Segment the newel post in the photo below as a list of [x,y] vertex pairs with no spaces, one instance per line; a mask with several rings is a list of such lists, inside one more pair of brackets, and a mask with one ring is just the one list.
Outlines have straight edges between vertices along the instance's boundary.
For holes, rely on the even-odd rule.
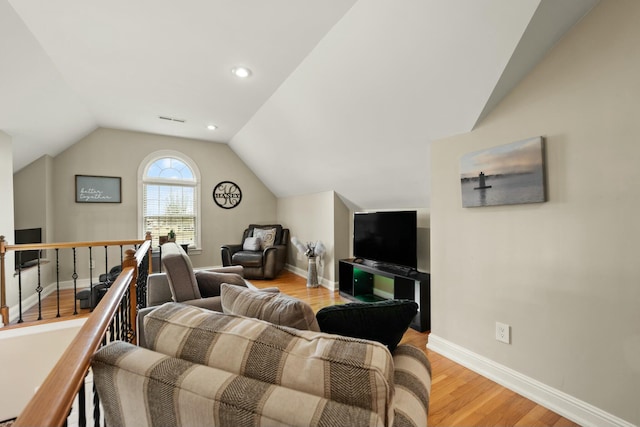
[[130,311],[130,315],[131,323],[130,327],[133,332],[133,336],[136,337],[136,327],[137,307],[137,290],[136,292],[138,271],[137,261],[135,255],[135,250],[131,249],[127,249],[125,252],[125,257],[122,264],[123,269],[129,267],[134,267],[134,273],[131,281],[129,285]]
[[2,326],[9,324],[9,309],[6,303],[6,280],[5,263],[6,245],[5,236],[0,236],[0,314],[2,318]]
[[[148,274],[152,274],[153,273],[152,256],[153,249],[151,245],[149,246],[148,257]],[[145,235],[145,240],[151,241],[152,239],[152,233],[148,230]]]

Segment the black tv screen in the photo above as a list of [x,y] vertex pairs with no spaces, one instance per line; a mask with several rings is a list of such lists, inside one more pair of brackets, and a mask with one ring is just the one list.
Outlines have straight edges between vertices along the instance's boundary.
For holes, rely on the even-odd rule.
[[[14,234],[15,238],[15,245],[21,244],[42,243],[42,228],[32,228],[30,229],[23,229],[15,230]],[[38,259],[40,254],[38,250],[28,250],[24,251],[15,251],[15,268],[24,267],[33,264],[34,261]]]
[[417,268],[417,211],[384,211],[382,212],[366,212],[354,214],[354,238],[353,245],[355,257],[378,262],[403,266]]

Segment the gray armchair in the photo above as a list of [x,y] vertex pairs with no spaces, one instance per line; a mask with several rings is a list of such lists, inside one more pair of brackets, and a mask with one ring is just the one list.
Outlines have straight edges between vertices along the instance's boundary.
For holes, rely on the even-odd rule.
[[244,278],[244,270],[242,266],[221,267],[208,270],[194,270],[190,260],[184,249],[175,243],[167,243],[162,246],[162,260],[165,272],[150,274],[147,278],[146,308],[139,310],[137,318],[138,328],[138,345],[144,345],[145,338],[142,332],[143,328],[144,317],[158,306],[171,301],[200,307],[215,311],[222,312],[221,295],[221,285],[225,283],[235,285],[257,291],[279,293],[279,289],[275,287],[259,289]]
[[[223,266],[240,265],[244,267],[244,277],[250,279],[274,279],[285,266],[289,239],[289,229],[283,227],[279,224],[262,225],[252,224],[244,230],[241,242],[237,244],[221,245],[221,253]],[[256,242],[253,238],[267,235],[266,239],[260,239]],[[275,236],[272,235],[275,230]]]

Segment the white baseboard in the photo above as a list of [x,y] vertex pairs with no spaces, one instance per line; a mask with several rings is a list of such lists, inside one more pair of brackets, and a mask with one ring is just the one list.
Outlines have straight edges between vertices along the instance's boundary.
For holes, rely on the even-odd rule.
[[619,418],[596,407],[559,390],[555,389],[536,380],[451,342],[431,333],[428,338],[427,348],[442,355],[519,394],[585,427],[638,427],[633,424]]
[[[297,275],[306,279],[307,277],[307,269],[302,269],[296,266],[290,264],[286,264],[285,269],[292,272]],[[332,282],[322,277],[318,278],[319,285],[328,289],[331,291],[336,291],[336,282]]]

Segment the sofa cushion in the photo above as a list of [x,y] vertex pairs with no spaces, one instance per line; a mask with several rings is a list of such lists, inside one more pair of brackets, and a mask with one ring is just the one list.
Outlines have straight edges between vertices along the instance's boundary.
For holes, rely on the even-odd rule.
[[221,286],[223,283],[227,283],[241,287],[246,289],[247,287],[246,283],[243,277],[238,274],[230,273],[223,273],[203,270],[201,271],[196,271],[195,276],[202,298],[217,296],[221,296]]
[[282,225],[278,224],[268,224],[262,225],[254,224],[250,224],[247,229],[248,233],[248,236],[254,236],[253,232],[255,228],[256,229],[275,229],[276,231],[275,239],[274,244],[279,245],[284,244],[282,240],[283,234],[283,229]]
[[308,304],[303,301],[282,294],[257,292],[224,283],[221,287],[222,307],[224,313],[260,319],[278,325],[291,327],[302,330],[320,331],[314,312]]
[[118,426],[172,425],[189,426],[214,425],[244,426],[249,425],[304,425],[313,426],[336,425],[336,420],[345,425],[383,426],[383,419],[373,412],[359,408],[331,401],[325,398],[240,376],[218,369],[171,357],[122,342],[112,342],[97,352],[92,363],[94,382],[103,406],[107,425]]
[[372,303],[351,303],[321,308],[316,315],[321,331],[329,333],[377,341],[387,345],[390,351],[394,350],[416,314],[419,306],[415,301],[403,300],[388,300]]
[[386,425],[393,425],[393,361],[387,348],[379,343],[279,326],[261,320],[214,312],[176,303],[167,303],[148,314],[144,320],[146,341],[149,348],[170,356],[213,367],[268,383],[279,385],[348,405],[360,407],[377,413]]
[[276,237],[276,229],[274,228],[265,229],[261,228],[255,228],[253,231],[253,236],[259,240],[260,244],[260,249],[263,250],[274,245]]
[[259,238],[257,237],[248,237],[244,240],[243,245],[243,250],[248,251],[257,251],[261,250],[261,243]]

